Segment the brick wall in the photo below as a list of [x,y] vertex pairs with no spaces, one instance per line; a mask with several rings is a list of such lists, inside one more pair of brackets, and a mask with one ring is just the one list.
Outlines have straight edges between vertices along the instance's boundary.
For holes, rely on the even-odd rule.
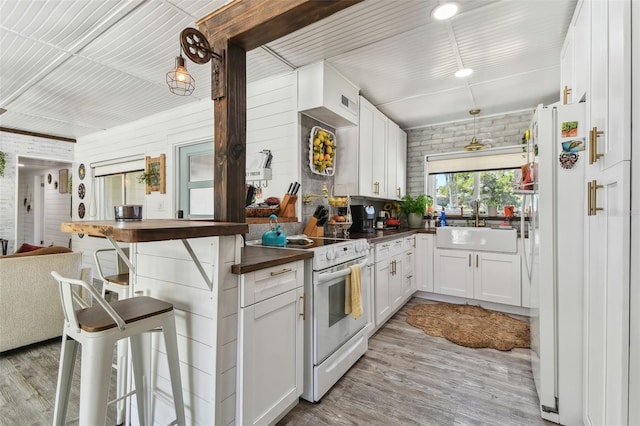
[[[424,192],[424,174],[423,161],[426,154],[462,151],[464,146],[468,144],[473,136],[473,118],[459,121],[437,124],[408,130],[407,155],[407,190],[409,194],[416,195]],[[476,137],[481,141],[489,138],[491,147],[505,146],[519,144],[523,134],[530,124],[533,112],[532,110],[519,111],[484,117],[480,115],[476,119]]]

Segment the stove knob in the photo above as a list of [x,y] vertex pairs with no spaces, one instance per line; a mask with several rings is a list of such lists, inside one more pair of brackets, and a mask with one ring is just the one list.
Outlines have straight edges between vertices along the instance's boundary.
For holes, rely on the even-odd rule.
[[332,260],[335,259],[336,255],[335,251],[328,249],[326,253],[326,257],[328,260]]

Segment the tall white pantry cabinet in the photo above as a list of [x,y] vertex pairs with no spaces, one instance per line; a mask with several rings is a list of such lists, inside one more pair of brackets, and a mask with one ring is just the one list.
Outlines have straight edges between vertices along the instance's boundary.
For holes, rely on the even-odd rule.
[[[638,119],[640,72],[638,56],[640,3],[628,0],[584,0],[577,5],[562,56],[562,80],[572,91],[569,102],[587,101],[586,127],[590,130],[583,158],[587,162],[585,187],[588,197],[585,226],[585,284],[584,314],[585,318],[583,388],[584,423],[588,425],[640,425],[640,371],[639,329],[638,294],[639,270],[632,259],[638,259],[638,188],[634,188],[634,202],[636,209],[632,211],[631,178],[632,109],[635,145],[639,146]],[[638,182],[638,171],[634,170],[635,182]],[[637,149],[633,159],[639,160]]]

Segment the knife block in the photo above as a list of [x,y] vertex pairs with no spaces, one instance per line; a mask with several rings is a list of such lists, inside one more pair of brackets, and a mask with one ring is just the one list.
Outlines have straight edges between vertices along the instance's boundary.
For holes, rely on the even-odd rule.
[[297,196],[291,195],[286,193],[280,205],[280,208],[278,212],[278,217],[296,217],[295,210],[295,205],[297,201]]
[[311,217],[308,222],[303,231],[303,235],[304,234],[309,237],[324,237],[324,226],[317,226],[318,219],[315,217]]

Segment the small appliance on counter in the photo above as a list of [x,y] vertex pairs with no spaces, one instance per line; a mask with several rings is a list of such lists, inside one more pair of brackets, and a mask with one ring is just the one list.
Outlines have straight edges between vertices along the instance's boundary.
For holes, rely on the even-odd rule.
[[352,219],[353,223],[349,229],[350,232],[362,232],[366,233],[375,231],[374,230],[375,210],[373,206],[357,205],[351,205],[351,211]]
[[269,220],[271,225],[271,230],[266,232],[262,236],[262,245],[267,246],[277,246],[282,247],[286,246],[287,238],[285,234],[281,229],[281,226],[277,222],[277,216],[273,214],[269,216]]

